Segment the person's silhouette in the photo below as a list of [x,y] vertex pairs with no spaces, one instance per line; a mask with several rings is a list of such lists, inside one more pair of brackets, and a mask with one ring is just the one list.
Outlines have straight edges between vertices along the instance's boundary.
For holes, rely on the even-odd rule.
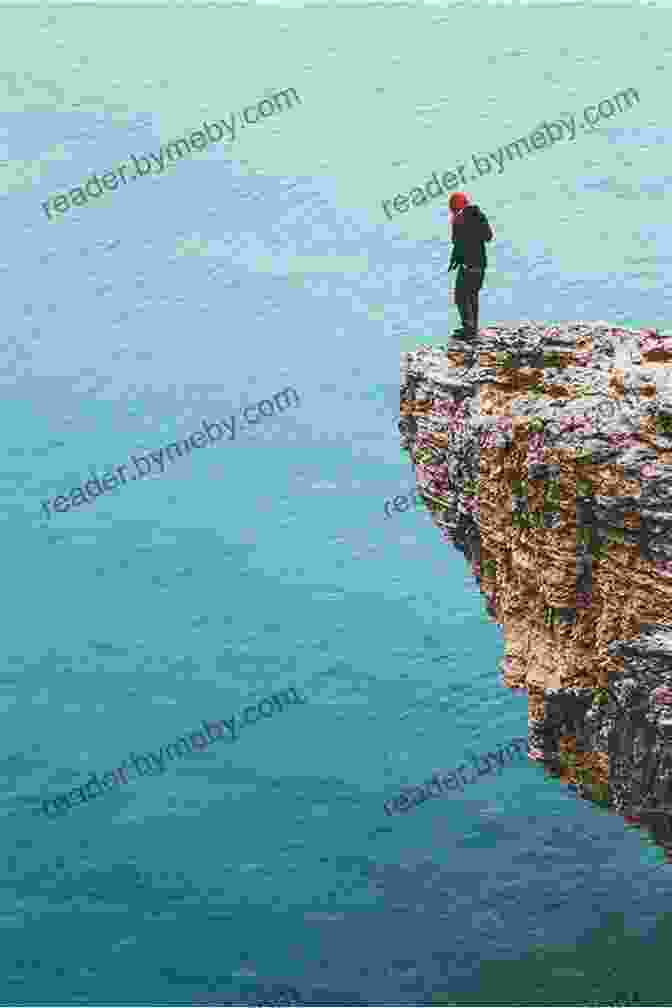
[[477,205],[471,204],[466,194],[459,192],[451,195],[449,203],[452,219],[452,234],[453,248],[448,272],[458,268],[455,290],[455,300],[463,327],[453,334],[463,340],[476,341],[478,334],[479,292],[482,286],[487,262],[484,243],[493,239],[493,234],[486,217]]

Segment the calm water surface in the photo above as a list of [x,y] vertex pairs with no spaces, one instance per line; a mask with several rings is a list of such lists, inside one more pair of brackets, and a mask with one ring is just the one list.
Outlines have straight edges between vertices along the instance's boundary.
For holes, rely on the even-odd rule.
[[[641,102],[576,140],[536,154],[470,186],[495,230],[481,321],[603,319],[618,324],[669,325],[669,12],[647,8],[376,8],[93,8],[7,9],[4,16],[3,217],[3,419],[4,723],[3,1004],[118,1004],[267,1003],[291,986],[306,1004],[421,1005],[439,991],[456,1003],[550,1003],[544,982],[566,1003],[585,1003],[591,987],[663,998],[664,978],[650,965],[667,947],[660,930],[672,881],[641,833],[589,806],[524,761],[405,816],[385,817],[384,798],[526,732],[526,700],[500,685],[501,633],[488,619],[460,554],[444,546],[422,510],[385,518],[383,502],[414,485],[397,433],[400,349],[442,340],[457,321],[446,272],[449,250],[446,199],[387,221],[380,204],[441,172],[632,86]],[[49,223],[39,203],[215,119],[291,85],[302,102],[223,144]],[[243,731],[237,744],[213,746],[50,822],[38,803],[216,719],[227,718],[292,683],[308,701]],[[86,504],[46,519],[40,504],[120,465],[288,387],[296,388],[301,404]]]

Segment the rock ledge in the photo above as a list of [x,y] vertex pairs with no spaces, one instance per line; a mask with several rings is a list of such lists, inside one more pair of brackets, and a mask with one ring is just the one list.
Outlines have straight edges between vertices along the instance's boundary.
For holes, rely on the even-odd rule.
[[549,327],[525,321],[515,328],[498,326],[482,330],[474,347],[453,340],[443,347],[424,346],[402,355],[400,435],[414,465],[417,486],[445,541],[463,552],[485,597],[488,614],[504,629],[505,655],[501,668],[504,685],[528,691],[530,757],[578,789],[580,795],[620,811],[629,821],[646,824],[672,853],[672,333],[616,328],[604,323],[578,322]]

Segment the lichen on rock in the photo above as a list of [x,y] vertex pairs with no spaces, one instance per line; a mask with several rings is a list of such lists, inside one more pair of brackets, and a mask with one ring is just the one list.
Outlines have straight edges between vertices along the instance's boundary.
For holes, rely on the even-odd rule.
[[672,851],[672,334],[579,322],[549,327],[526,322],[515,328],[496,326],[481,331],[474,348],[452,340],[443,348],[424,346],[402,355],[400,430],[402,447],[410,453],[419,490],[445,542],[463,551],[485,598],[487,611],[504,631],[505,655],[501,668],[504,685],[528,691],[529,756],[577,788],[581,796],[618,810],[631,821],[648,825],[662,844]]

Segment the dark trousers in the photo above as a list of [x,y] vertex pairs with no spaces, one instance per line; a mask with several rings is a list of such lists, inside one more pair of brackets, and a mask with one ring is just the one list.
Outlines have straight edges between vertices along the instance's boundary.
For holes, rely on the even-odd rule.
[[460,266],[457,273],[455,292],[455,299],[465,335],[476,337],[478,333],[479,292],[483,284],[485,270],[481,268],[476,268]]

